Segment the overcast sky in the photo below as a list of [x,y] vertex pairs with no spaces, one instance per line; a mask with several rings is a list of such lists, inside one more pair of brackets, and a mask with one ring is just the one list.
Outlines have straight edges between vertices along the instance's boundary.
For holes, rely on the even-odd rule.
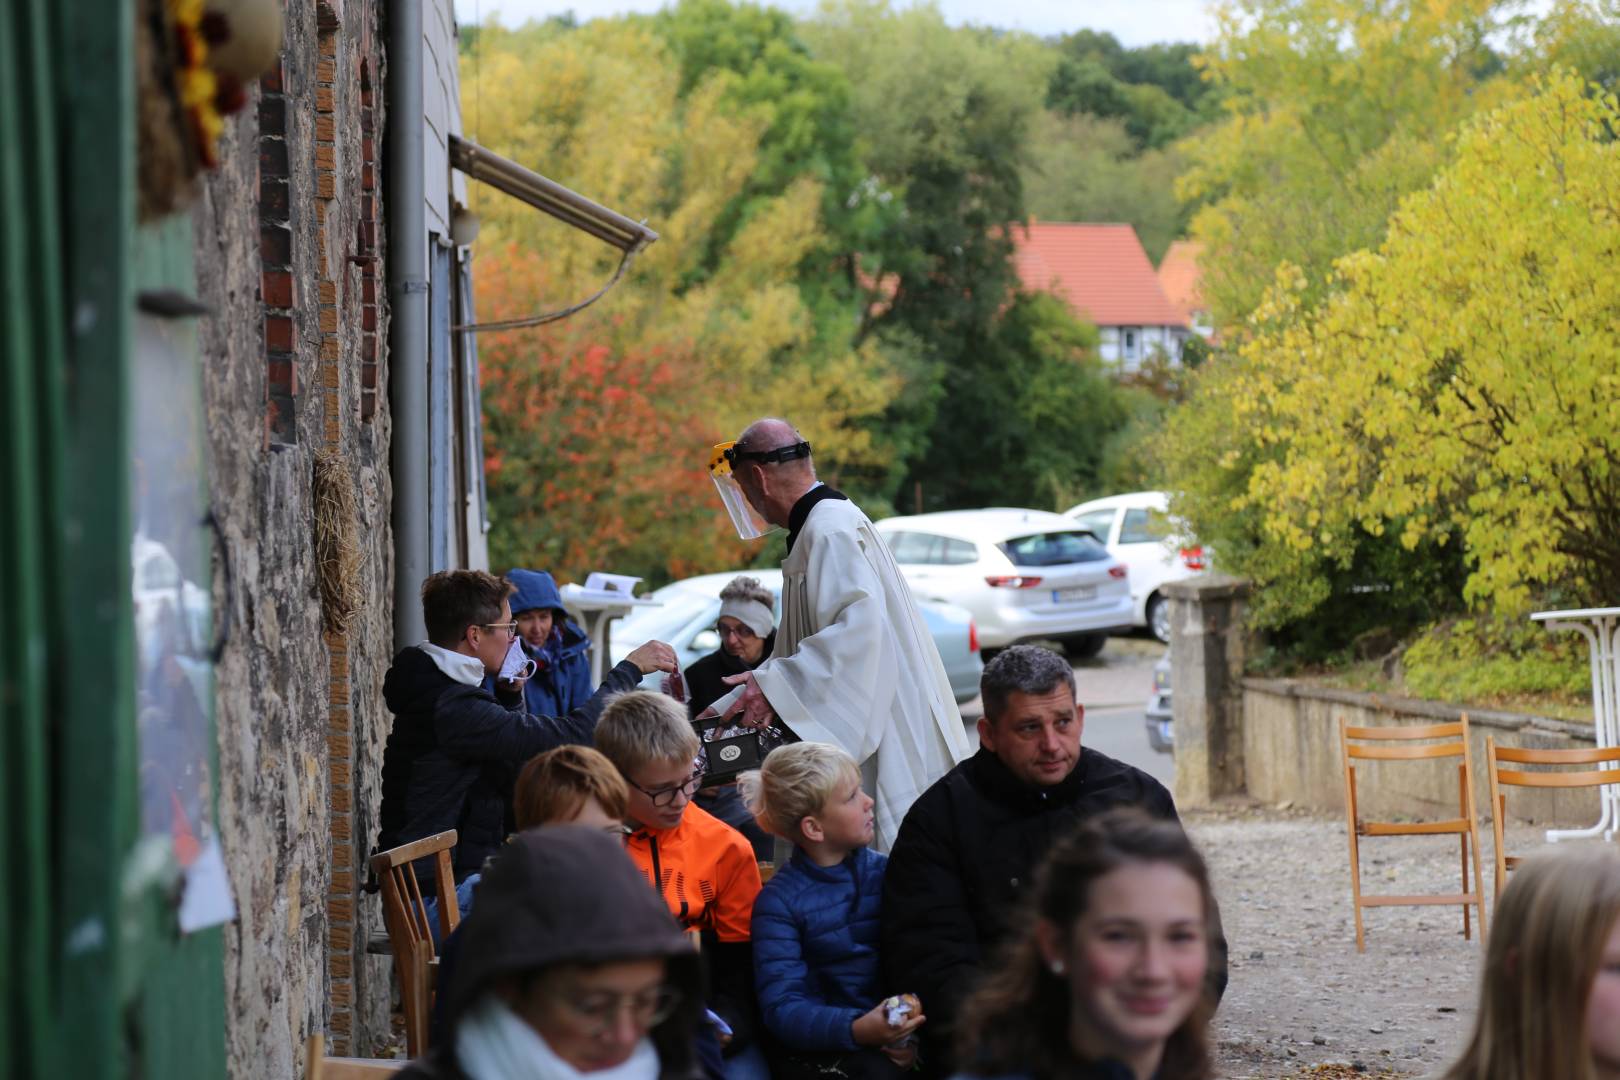
[[[967,23],[1023,30],[1043,35],[1058,34],[1084,28],[1109,31],[1129,46],[1158,42],[1207,40],[1211,27],[1204,13],[1206,0],[939,0],[939,6],[951,24]],[[664,0],[455,0],[458,22],[473,23],[497,14],[503,23],[512,27],[528,20],[572,11],[580,20],[630,11],[649,12],[665,6]],[[772,0],[770,5],[805,14],[815,9],[817,0]],[[907,6],[904,0],[897,0],[897,6]]]

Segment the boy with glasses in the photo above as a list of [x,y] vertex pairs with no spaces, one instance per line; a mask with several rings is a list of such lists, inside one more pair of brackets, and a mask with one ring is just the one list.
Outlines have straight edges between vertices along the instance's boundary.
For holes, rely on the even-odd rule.
[[753,905],[762,885],[751,845],[738,831],[691,803],[704,778],[697,762],[700,744],[684,707],[665,695],[637,691],[614,698],[604,710],[595,734],[596,749],[612,762],[629,786],[628,824],[633,828],[626,850],[684,929],[699,931],[710,978],[709,1010],[717,1017],[727,1080],[753,1080],[769,1076],[754,1036],[756,1028],[750,932]]
[[[633,687],[650,671],[675,671],[674,651],[664,642],[648,642],[610,671],[593,698],[563,717],[530,716],[525,710],[520,689],[498,696],[483,686],[485,676],[498,673],[516,632],[510,609],[511,584],[479,570],[450,570],[431,575],[422,587],[423,615],[430,640],[401,650],[386,676],[382,693],[395,718],[384,752],[378,848],[385,850],[454,828],[459,838],[451,854],[459,901],[465,904],[482,865],[503,843],[516,773],[534,755],[564,744],[588,744],[607,697]],[[415,867],[425,894],[431,894],[432,858],[424,858]]]

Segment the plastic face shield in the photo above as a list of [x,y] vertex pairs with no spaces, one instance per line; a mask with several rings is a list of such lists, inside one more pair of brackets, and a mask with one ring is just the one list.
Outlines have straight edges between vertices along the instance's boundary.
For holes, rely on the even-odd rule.
[[709,464],[709,473],[739,537],[745,540],[757,539],[766,535],[776,528],[765,521],[751,505],[735,479],[730,451],[734,449],[735,441],[715,445]]

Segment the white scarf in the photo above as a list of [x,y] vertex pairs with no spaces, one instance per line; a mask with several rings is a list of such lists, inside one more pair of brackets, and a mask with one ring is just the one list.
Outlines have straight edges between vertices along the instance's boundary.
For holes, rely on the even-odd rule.
[[660,1060],[649,1038],[643,1037],[624,1064],[584,1074],[556,1055],[542,1037],[494,994],[487,994],[472,1006],[457,1027],[454,1050],[457,1063],[471,1080],[582,1080],[657,1080]]
[[428,655],[443,674],[459,683],[470,686],[481,686],[486,673],[483,663],[479,658],[443,648],[425,640],[418,647]]

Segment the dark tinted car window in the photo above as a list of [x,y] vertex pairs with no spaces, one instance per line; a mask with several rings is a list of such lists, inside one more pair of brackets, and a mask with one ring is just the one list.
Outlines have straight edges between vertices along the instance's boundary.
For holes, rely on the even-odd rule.
[[1098,561],[1109,558],[1106,548],[1089,533],[1080,531],[1042,533],[1010,539],[998,546],[1016,566],[1034,567]]

